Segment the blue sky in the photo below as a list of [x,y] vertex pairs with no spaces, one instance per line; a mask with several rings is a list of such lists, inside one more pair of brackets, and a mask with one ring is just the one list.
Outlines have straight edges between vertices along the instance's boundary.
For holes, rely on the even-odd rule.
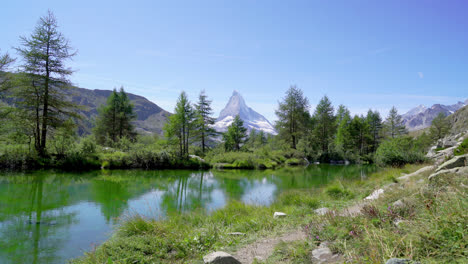
[[2,3],[0,50],[16,55],[12,48],[19,45],[18,36],[31,33],[39,17],[51,9],[57,17],[60,28],[79,53],[70,64],[77,72],[70,78],[77,86],[93,89],[111,89],[123,85],[127,91],[145,96],[168,111],[172,111],[179,93],[184,89],[194,101],[203,88],[213,101],[216,116],[227,101],[233,90],[238,90],[250,106],[271,120],[275,120],[274,110],[289,86],[294,84],[301,88],[310,101],[313,109],[323,95],[329,95],[334,105],[345,104],[355,113],[364,113],[370,108],[379,110],[384,114],[394,105],[402,112],[420,104],[429,106],[435,103],[451,104],[468,97],[468,2],[462,0],[428,1],[346,1],[321,0],[313,1],[202,1],[29,1],[14,0]]

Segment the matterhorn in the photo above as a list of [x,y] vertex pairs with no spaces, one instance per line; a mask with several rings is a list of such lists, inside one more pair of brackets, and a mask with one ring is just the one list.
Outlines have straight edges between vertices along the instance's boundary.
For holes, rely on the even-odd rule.
[[272,124],[263,116],[255,111],[251,108],[247,106],[242,96],[238,91],[234,91],[227,104],[221,112],[215,124],[214,123],[214,128],[219,132],[225,132],[230,124],[232,123],[236,115],[240,116],[244,123],[244,126],[248,129],[249,133],[251,130],[262,131],[269,134],[277,134]]

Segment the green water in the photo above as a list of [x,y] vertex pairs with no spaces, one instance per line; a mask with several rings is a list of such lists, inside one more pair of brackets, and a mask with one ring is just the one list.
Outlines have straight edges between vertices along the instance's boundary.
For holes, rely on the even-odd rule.
[[348,178],[363,180],[376,168],[367,166],[341,166],[319,165],[305,168],[289,168],[273,171],[191,171],[175,170],[153,171],[98,171],[86,173],[60,173],[52,171],[40,171],[32,173],[0,173],[0,263],[64,263],[68,259],[78,257],[109,238],[121,218],[134,214],[140,214],[150,218],[158,219],[166,216],[168,212],[185,212],[198,208],[205,208],[208,212],[221,208],[231,200],[238,200],[250,204],[269,205],[283,190],[311,188],[322,186],[336,179]]

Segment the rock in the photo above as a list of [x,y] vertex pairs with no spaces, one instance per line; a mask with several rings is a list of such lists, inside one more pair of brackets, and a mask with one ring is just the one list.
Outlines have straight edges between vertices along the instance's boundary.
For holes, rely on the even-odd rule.
[[230,232],[232,233],[228,233],[228,235],[235,236],[245,236],[245,233],[237,232]]
[[431,147],[431,148],[426,155],[426,157],[431,158],[435,156],[437,154],[435,150],[437,149],[437,146],[435,146]]
[[468,154],[464,154],[466,155],[456,156],[451,159],[452,160],[447,161],[438,167],[436,171],[437,172],[442,171],[440,170],[445,170],[454,168],[467,166],[468,156]]
[[320,162],[316,161],[315,163],[314,161],[314,165],[320,165]]
[[459,167],[457,168],[450,169],[444,170],[442,170],[430,175],[428,178],[429,181],[431,181],[435,180],[438,176],[448,174],[468,174],[468,167]]
[[275,218],[282,218],[287,216],[288,215],[282,212],[275,212],[273,216]]
[[397,219],[393,222],[396,227],[399,227],[400,224],[405,222],[406,221],[401,219]]
[[420,262],[417,262],[407,259],[391,258],[393,259],[389,259],[386,263],[387,264],[420,264]]
[[377,189],[379,190],[375,190],[372,194],[365,198],[365,200],[375,200],[379,198],[379,196],[383,194],[384,192],[384,190],[382,189]]
[[392,205],[393,208],[402,208],[406,205],[405,204],[402,200],[399,200],[395,201]]
[[204,162],[206,161],[202,158],[196,155],[189,155],[190,158],[198,160],[200,162],[206,163]]
[[225,252],[219,251],[218,252],[214,252],[207,255],[203,257],[204,263],[211,264],[239,264],[241,263],[237,260],[231,255]]
[[424,167],[420,169],[415,172],[399,177],[398,180],[405,180],[414,176],[416,176],[420,174],[424,173],[433,169],[433,166],[427,166],[425,167]]
[[449,138],[447,138],[443,140],[442,148],[443,146],[443,148],[447,148],[451,147],[456,146],[457,142],[455,139]]
[[328,213],[329,211],[330,213],[330,209],[324,207],[322,208],[321,208],[314,210],[315,213],[319,215],[324,215]]
[[324,263],[335,263],[340,261],[341,259],[341,255],[335,254],[334,255],[328,247],[327,243],[323,242],[325,243],[320,244],[320,246],[312,251],[312,257],[313,263],[323,264]]

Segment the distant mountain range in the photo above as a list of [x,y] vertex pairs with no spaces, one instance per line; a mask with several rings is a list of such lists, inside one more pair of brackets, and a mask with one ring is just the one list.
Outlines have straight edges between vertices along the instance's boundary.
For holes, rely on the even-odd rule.
[[243,98],[239,92],[234,91],[227,104],[218,117],[214,127],[218,132],[225,132],[230,124],[232,123],[236,115],[240,116],[244,123],[244,127],[245,127],[250,131],[254,129],[258,131],[263,131],[269,134],[277,134],[272,124],[263,116],[255,111],[251,108],[247,106]]
[[[99,107],[106,103],[108,96],[113,92],[110,90],[93,90],[76,87],[67,91],[70,100],[75,103],[82,106],[82,107],[76,111],[84,118],[78,121],[78,134],[86,134],[91,133],[94,121],[97,116]],[[137,131],[142,134],[163,134],[163,125],[167,122],[168,118],[171,114],[144,97],[136,95],[131,93],[127,93],[129,98],[134,105],[134,109],[138,119],[134,122]],[[3,102],[12,105],[15,103],[15,98],[3,98]]]
[[420,105],[410,110],[406,113],[402,115],[403,121],[409,131],[413,131],[423,129],[431,126],[432,121],[438,114],[442,112],[446,117],[454,113],[468,104],[468,99],[464,102],[459,102],[453,105],[449,105],[435,104],[429,108],[423,105]]

